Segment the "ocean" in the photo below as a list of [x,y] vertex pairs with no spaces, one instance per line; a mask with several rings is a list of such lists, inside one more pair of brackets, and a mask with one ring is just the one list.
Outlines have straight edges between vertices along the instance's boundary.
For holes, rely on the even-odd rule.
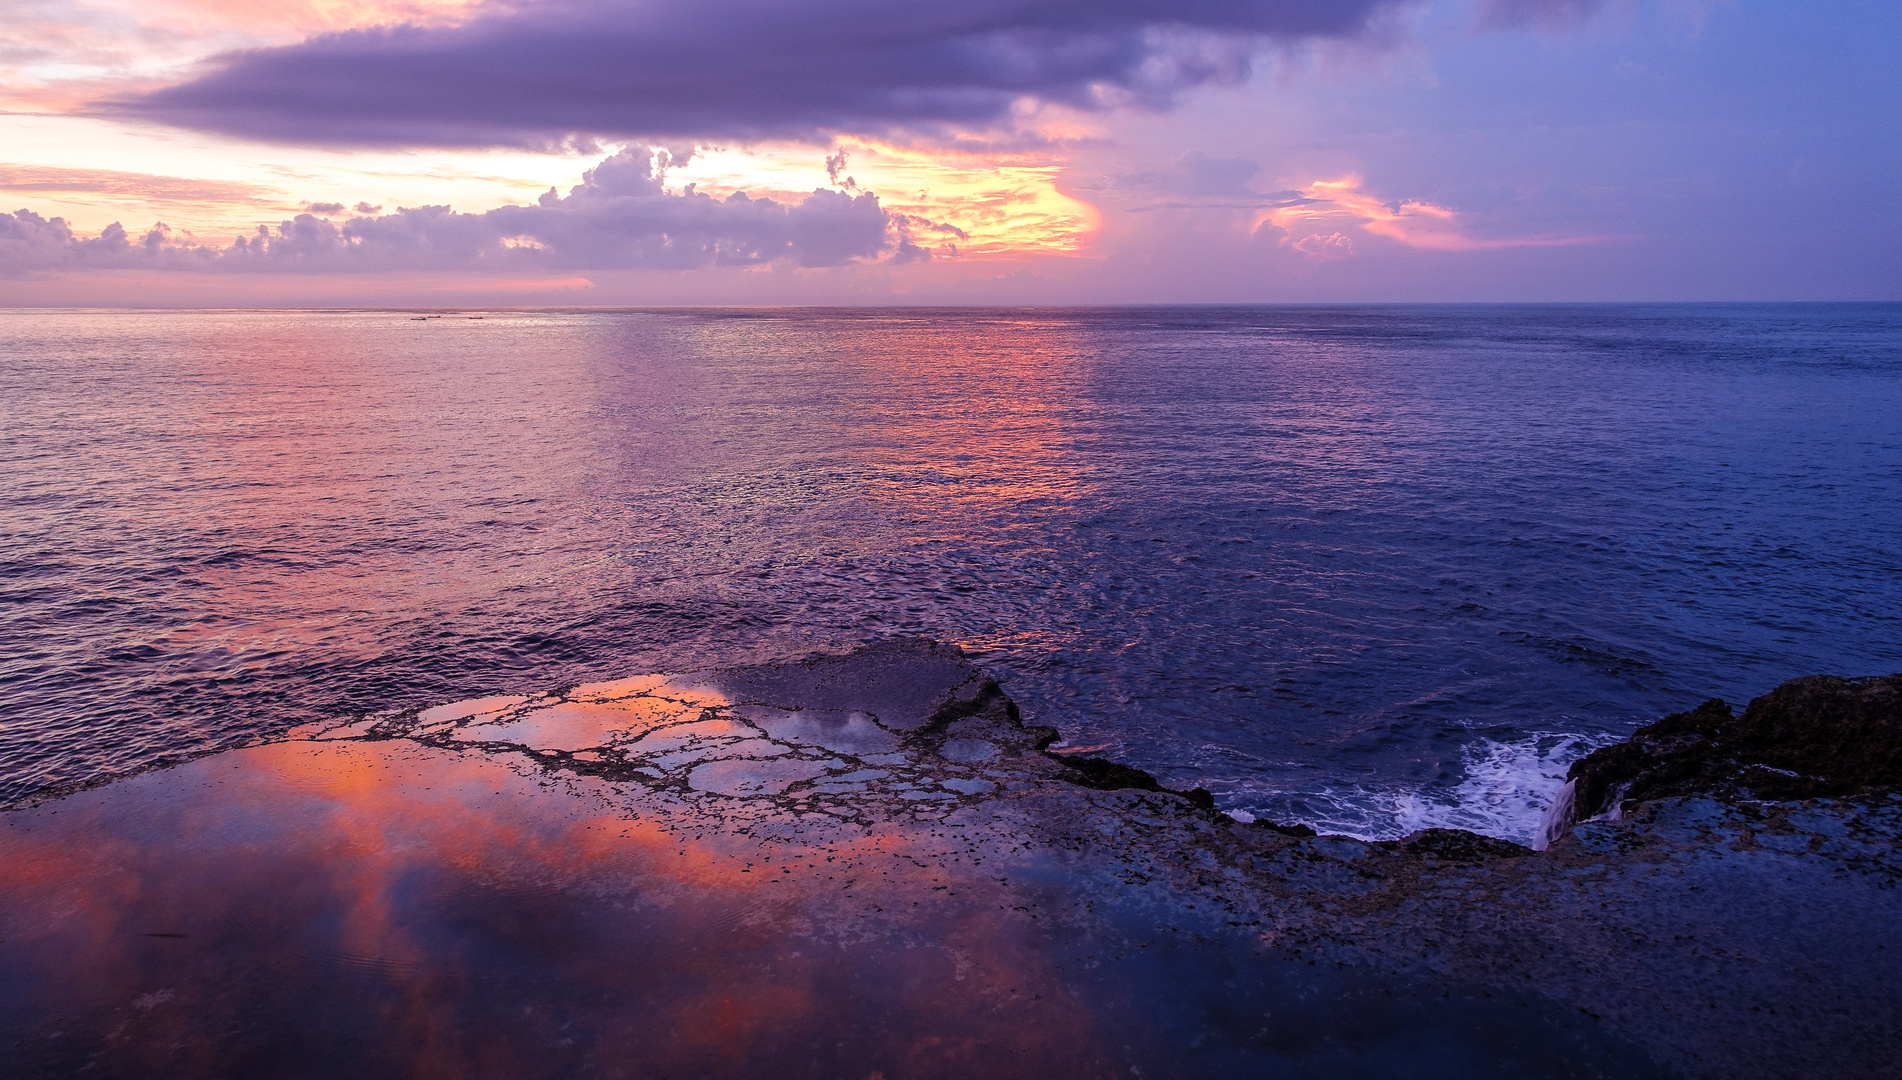
[[1720,695],[1736,705],[1794,675],[1902,671],[1902,305],[1601,305],[854,310],[0,311],[0,803],[267,739],[315,719],[660,671],[749,663],[904,634],[960,644],[1069,749],[1113,757],[1178,787],[1207,786],[1225,809],[1377,839],[1437,824],[1530,839],[1571,759],[1660,716]]

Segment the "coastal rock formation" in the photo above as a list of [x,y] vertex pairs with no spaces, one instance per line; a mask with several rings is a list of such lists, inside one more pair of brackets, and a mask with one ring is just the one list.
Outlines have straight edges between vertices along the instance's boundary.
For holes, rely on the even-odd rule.
[[[354,718],[0,814],[0,1075],[314,1076],[1047,1077],[1573,1078],[1890,1076],[1901,1042],[1902,794],[1742,804],[1690,793],[1632,801],[1622,820],[1576,823],[1544,852],[1453,829],[1377,843],[1221,815],[1204,792],[1172,792],[1139,769],[1051,753],[1055,730],[1025,723],[1000,687],[953,647],[908,639],[754,668],[657,675]],[[1851,680],[1850,695],[1792,696],[1760,722],[1836,732],[1843,760],[1878,694]],[[1818,700],[1825,722],[1786,719]]]
[[1624,807],[1665,798],[1705,795],[1723,799],[1796,800],[1894,790],[1902,786],[1902,674],[1851,679],[1822,675],[1792,679],[1750,702],[1740,717],[1724,701],[1712,698],[1694,710],[1673,714],[1635,732],[1628,741],[1598,750],[1574,763],[1568,775],[1568,791],[1547,831],[1554,836],[1578,820],[1621,815]]
[[[768,800],[779,810],[871,823],[902,811],[942,811],[940,804],[977,801],[1003,788],[1019,792],[1038,782],[1070,783],[1099,790],[1168,791],[1151,774],[1108,760],[1050,752],[1057,729],[1027,724],[996,682],[953,647],[917,638],[878,642],[845,655],[822,654],[755,667],[591,683],[539,697],[498,697],[308,729],[300,734],[317,741],[401,739],[440,748],[469,747],[528,756],[550,770],[638,785],[646,793],[668,792],[691,799],[700,794]],[[1194,806],[1213,809],[1208,791],[1178,792]],[[723,802],[711,804],[720,813],[734,809]]]

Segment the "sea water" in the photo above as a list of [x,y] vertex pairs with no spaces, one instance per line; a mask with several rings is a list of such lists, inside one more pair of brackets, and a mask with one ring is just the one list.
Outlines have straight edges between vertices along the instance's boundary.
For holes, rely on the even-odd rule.
[[852,310],[0,312],[0,802],[259,740],[317,718],[548,688],[623,674],[744,663],[909,633],[958,643],[995,674],[1032,720],[1061,728],[1067,745],[1215,791],[1220,807],[1372,838],[1446,824],[1528,841],[1576,756],[1713,695],[1739,703],[1796,674],[1902,671],[1902,305],[1696,306]]

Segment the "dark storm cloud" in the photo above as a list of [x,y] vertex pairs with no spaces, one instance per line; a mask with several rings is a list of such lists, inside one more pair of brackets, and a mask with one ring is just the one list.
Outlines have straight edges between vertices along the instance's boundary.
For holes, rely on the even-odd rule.
[[776,0],[719,0],[630,3],[614,0],[557,0],[485,7],[459,27],[381,27],[322,36],[297,45],[230,54],[196,80],[100,107],[105,111],[248,137],[315,143],[545,146],[597,137],[744,139],[1000,125],[1025,98],[1096,109],[1123,102],[1164,105],[1187,88],[1246,77],[1252,52],[1265,40],[1354,35],[1404,0],[838,0],[823,5]]
[[550,190],[535,206],[506,206],[480,214],[458,213],[447,207],[406,208],[384,216],[367,214],[336,224],[306,213],[217,248],[174,239],[162,225],[135,240],[116,222],[95,238],[81,239],[61,220],[23,211],[0,215],[0,275],[67,269],[174,269],[216,271],[450,271],[655,268],[678,269],[784,262],[810,268],[887,258],[904,262],[927,255],[910,237],[932,224],[916,218],[894,219],[873,196],[817,189],[791,205],[738,193],[722,199],[691,191],[670,193],[662,187],[661,157],[631,149],[600,162],[565,198]]

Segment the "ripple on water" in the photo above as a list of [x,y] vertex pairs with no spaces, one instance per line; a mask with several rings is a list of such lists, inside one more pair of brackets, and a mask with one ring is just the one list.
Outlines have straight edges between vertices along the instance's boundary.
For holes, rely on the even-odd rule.
[[1207,785],[1224,803],[1377,836],[1417,822],[1488,821],[1517,836],[1561,754],[1526,741],[1607,738],[1714,694],[1741,701],[1795,674],[1902,670],[1902,582],[1894,507],[1902,504],[1902,308],[1843,306],[1180,309],[1073,311],[538,312],[402,325],[382,312],[6,313],[0,316],[0,740],[0,800],[270,736],[315,719],[491,695],[524,696],[634,670],[693,671],[910,633],[961,643],[997,674],[1032,719],[1182,786]]

